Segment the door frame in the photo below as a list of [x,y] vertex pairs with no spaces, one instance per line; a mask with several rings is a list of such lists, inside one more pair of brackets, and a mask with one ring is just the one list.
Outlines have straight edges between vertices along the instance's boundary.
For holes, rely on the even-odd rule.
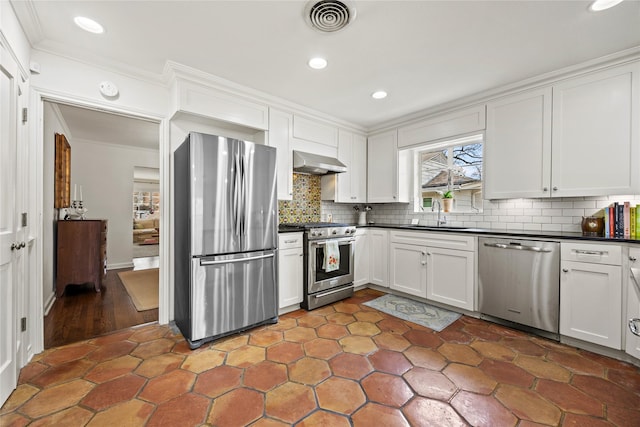
[[[125,107],[95,102],[69,94],[62,94],[31,86],[29,106],[32,111],[29,127],[29,139],[33,145],[36,158],[35,174],[33,178],[36,183],[36,203],[34,217],[37,217],[36,260],[35,271],[36,280],[30,281],[30,295],[33,295],[33,302],[29,309],[29,317],[35,320],[29,323],[32,327],[29,339],[31,351],[27,360],[44,350],[44,337],[43,262],[44,258],[42,237],[44,233],[43,213],[44,207],[43,169],[44,165],[44,102],[63,104],[141,119],[159,123],[159,150],[160,190],[161,194],[168,194],[170,187],[170,167],[171,151],[169,135],[169,122],[167,118],[156,114]],[[165,233],[165,237],[160,240],[159,263],[160,272],[159,289],[159,324],[168,324],[171,311],[169,304],[170,288],[169,262],[170,246],[170,233]],[[160,228],[169,231],[171,210],[169,197],[162,197],[160,204]]]

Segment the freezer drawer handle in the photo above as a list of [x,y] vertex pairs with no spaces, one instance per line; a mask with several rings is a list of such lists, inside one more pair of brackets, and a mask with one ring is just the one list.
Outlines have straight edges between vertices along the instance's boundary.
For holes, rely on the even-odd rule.
[[484,243],[484,246],[489,247],[503,249],[518,250],[538,252],[551,252],[551,249],[547,249],[533,246],[511,245],[504,244],[498,243]]
[[344,291],[344,290],[348,288],[343,288],[345,287],[335,290],[326,292],[319,294],[314,295],[315,298],[322,298],[326,296]]
[[630,330],[634,335],[639,336],[640,336],[640,329],[637,324],[637,322],[640,322],[640,319],[638,318],[632,318],[631,320],[630,318],[628,325]]
[[201,260],[200,263],[201,266],[214,265],[234,263],[241,262],[251,261],[261,259],[267,258],[274,257],[274,253],[269,253],[271,254],[267,254],[246,258],[242,258],[230,260],[219,260],[213,261]]

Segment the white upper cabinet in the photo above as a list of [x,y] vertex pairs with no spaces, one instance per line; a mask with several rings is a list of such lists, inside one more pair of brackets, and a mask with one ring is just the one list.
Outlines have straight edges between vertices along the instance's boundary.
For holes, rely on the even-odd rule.
[[552,196],[581,196],[623,194],[637,194],[640,190],[640,136],[638,127],[640,120],[640,64],[636,63],[606,70],[567,80],[553,87],[552,181]]
[[367,201],[370,203],[409,202],[410,196],[410,184],[408,179],[411,175],[411,164],[406,153],[399,153],[397,146],[397,129],[368,137],[367,174]]
[[332,125],[297,115],[295,114],[293,126],[293,136],[296,138],[333,147],[338,147],[338,128]]
[[640,121],[640,63],[633,63],[615,67],[564,80],[548,88],[537,89],[499,99],[487,104],[487,125],[485,149],[485,199],[529,197],[567,197],[640,193],[640,134],[638,129]]
[[493,199],[523,197],[531,198],[549,196],[551,173],[551,88],[544,88],[514,95],[491,102],[487,104],[487,125],[484,152],[484,165],[486,173],[484,177],[484,198]]
[[279,200],[291,200],[293,192],[293,174],[292,167],[293,160],[292,149],[293,115],[289,113],[284,112],[273,109],[270,109],[269,122],[268,145],[277,148],[277,196]]
[[175,113],[183,112],[235,124],[254,129],[267,130],[269,112],[268,106],[239,95],[208,87],[195,83],[183,80],[176,80],[173,86],[174,107]]
[[398,128],[398,147],[400,148],[445,138],[453,137],[485,129],[485,105],[479,105],[430,118],[405,126]]
[[338,159],[347,166],[347,172],[329,175],[322,177],[322,199],[345,203],[363,203],[367,201],[366,183],[367,177],[367,142],[364,136],[341,129],[339,131],[338,154]]

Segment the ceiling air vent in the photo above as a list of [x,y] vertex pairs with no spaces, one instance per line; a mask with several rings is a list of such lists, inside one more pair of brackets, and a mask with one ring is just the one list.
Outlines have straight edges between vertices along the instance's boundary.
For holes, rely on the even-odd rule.
[[356,15],[355,8],[349,6],[349,2],[336,0],[323,0],[319,1],[312,1],[307,4],[305,11],[305,15],[308,22],[314,29],[323,32],[332,32],[339,31],[355,19]]

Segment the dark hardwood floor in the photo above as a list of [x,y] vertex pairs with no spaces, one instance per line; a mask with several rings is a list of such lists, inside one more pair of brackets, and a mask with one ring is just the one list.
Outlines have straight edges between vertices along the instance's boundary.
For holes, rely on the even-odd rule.
[[44,348],[63,345],[99,336],[117,330],[158,320],[158,309],[137,312],[117,273],[131,269],[120,269],[118,270],[109,270],[102,285],[100,294],[95,292],[93,285],[89,284],[78,286],[67,286],[62,297],[57,298],[49,313],[44,319]]

